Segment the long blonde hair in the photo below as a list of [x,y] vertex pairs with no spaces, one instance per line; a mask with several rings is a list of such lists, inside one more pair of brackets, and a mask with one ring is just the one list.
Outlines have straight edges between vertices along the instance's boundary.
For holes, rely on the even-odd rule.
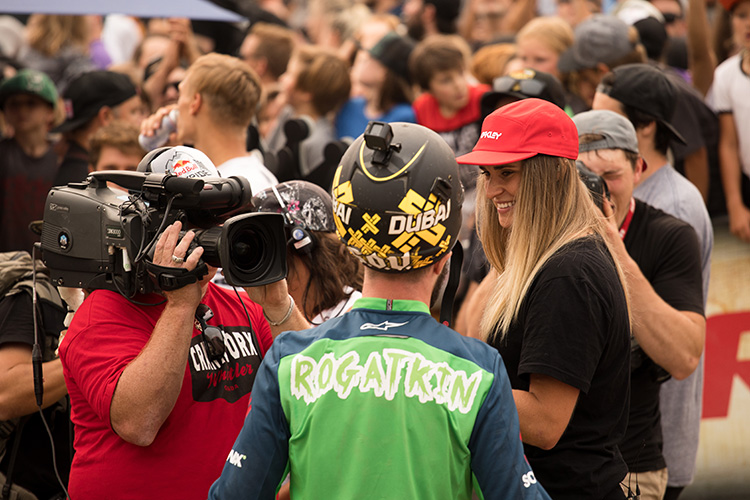
[[76,47],[84,53],[88,53],[88,46],[90,35],[90,29],[85,16],[63,15],[32,14],[27,24],[27,39],[30,46],[39,52],[49,57],[56,55],[65,45],[71,45]]
[[492,341],[498,334],[502,339],[517,316],[524,298],[536,275],[553,254],[566,244],[579,238],[594,234],[600,235],[614,261],[626,298],[627,290],[624,276],[615,256],[605,237],[605,221],[602,214],[594,204],[586,187],[579,179],[574,161],[565,158],[542,155],[538,155],[522,161],[512,228],[505,229],[499,224],[495,204],[485,196],[486,177],[480,176],[477,187],[477,229],[488,260],[499,274],[481,320],[480,333],[484,341]]

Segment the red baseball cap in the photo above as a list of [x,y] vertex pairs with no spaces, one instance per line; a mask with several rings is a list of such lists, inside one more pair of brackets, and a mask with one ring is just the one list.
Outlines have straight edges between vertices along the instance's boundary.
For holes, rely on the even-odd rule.
[[535,98],[529,98],[506,105],[496,110],[485,118],[479,140],[471,152],[456,158],[458,164],[481,165],[501,165],[529,158],[538,154],[568,158],[574,160],[578,157],[579,146],[576,126],[567,114],[559,107],[548,101]]
[[720,0],[721,5],[723,6],[726,11],[731,13],[735,6],[744,0]]

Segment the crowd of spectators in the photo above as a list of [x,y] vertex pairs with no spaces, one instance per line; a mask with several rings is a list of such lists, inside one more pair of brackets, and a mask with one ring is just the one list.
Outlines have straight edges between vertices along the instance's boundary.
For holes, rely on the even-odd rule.
[[[641,473],[645,498],[674,500],[694,479],[699,436],[706,306],[713,236],[711,217],[727,217],[731,233],[747,245],[750,237],[750,0],[262,0],[249,9],[228,1],[248,21],[237,23],[112,15],[3,15],[0,5],[0,252],[32,252],[50,188],[85,182],[91,171],[135,170],[166,122],[173,126],[160,145],[193,147],[203,152],[221,175],[247,178],[258,210],[280,212],[309,200],[317,206],[314,219],[287,219],[288,229],[309,229],[315,235],[317,257],[290,241],[288,284],[227,298],[212,287],[197,294],[171,292],[184,311],[208,300],[237,332],[250,318],[263,324],[249,367],[256,369],[284,322],[298,330],[343,314],[362,293],[362,271],[333,236],[345,237],[332,216],[345,219],[346,197],[339,185],[342,157],[372,121],[416,123],[435,132],[459,159],[458,174],[466,196],[457,237],[465,253],[457,299],[455,331],[484,341],[514,358],[509,379],[514,392],[539,387],[539,377],[557,377],[555,369],[542,370],[500,341],[527,328],[507,301],[534,296],[533,279],[555,252],[581,235],[560,236],[546,247],[532,235],[522,235],[519,223],[541,224],[536,218],[516,219],[514,231],[503,225],[502,212],[518,188],[544,198],[551,191],[530,182],[510,189],[492,165],[509,164],[508,177],[548,156],[575,160],[577,155],[549,153],[543,141],[576,140],[551,133],[537,141],[518,142],[530,155],[512,160],[472,161],[478,150],[505,151],[491,143],[511,134],[490,125],[515,120],[519,128],[533,117],[510,118],[501,111],[515,101],[534,99],[553,104],[556,124],[578,126],[582,162],[608,184],[613,205],[602,208],[617,228],[583,224],[579,230],[606,240],[596,252],[611,252],[615,264],[609,288],[635,291],[641,299],[628,298],[618,328],[628,329],[650,363],[619,379],[631,423],[627,430],[619,413],[607,444],[612,475],[623,461],[632,475],[621,488],[628,494]],[[122,367],[113,380],[74,381],[72,373],[91,375],[86,359],[69,354],[68,384],[74,383],[78,404],[100,391],[108,396],[72,413],[76,433],[95,431],[110,453],[159,467],[149,450],[181,454],[184,461],[199,461],[227,453],[243,420],[223,403],[248,403],[252,378],[238,398],[225,398],[215,416],[210,410],[173,423],[172,407],[161,408],[147,443],[138,440],[128,404],[151,404],[161,396],[142,393],[133,371]],[[609,485],[590,480],[590,491],[571,491],[578,478],[549,472],[567,455],[547,452],[557,446],[581,447],[586,422],[572,405],[554,442],[523,439],[531,466],[553,498],[618,498]],[[6,333],[20,321],[0,318],[0,407],[11,403],[24,410],[0,413],[5,422],[27,416],[32,391],[12,389],[15,370],[30,370],[32,337]],[[22,452],[13,482],[21,498],[40,499],[62,494],[50,463],[40,463],[43,473],[24,471],[35,458]],[[172,449],[158,430],[190,425],[196,434],[206,425],[216,437],[224,423],[211,418],[232,420],[220,449],[201,448],[206,456],[191,456],[187,443]],[[58,414],[56,440],[67,443],[62,365],[48,352],[44,385],[55,398],[45,398],[46,415]],[[104,457],[88,433],[78,444],[83,448],[72,476],[81,498],[94,498],[103,490],[88,486],[86,477]],[[99,308],[116,310],[118,329],[139,313],[138,307],[98,294],[82,308],[89,317]],[[138,317],[143,343],[131,343],[117,363],[134,363],[151,333],[163,328],[156,313]],[[572,382],[569,374],[556,380],[585,409],[590,388],[611,379]],[[222,464],[218,462],[183,491],[204,499]],[[137,471],[119,463],[110,483],[138,491]],[[522,270],[521,244],[539,245],[538,266]],[[162,243],[174,256],[184,249],[178,227],[171,226]],[[173,406],[188,408],[179,373],[170,378]],[[11,303],[2,298],[0,313],[34,315],[17,295]],[[11,444],[0,448],[0,472],[14,472]],[[71,453],[63,453],[58,466],[67,485]],[[540,304],[540,310],[570,314],[566,304]],[[527,413],[519,406],[520,430],[532,435]],[[667,249],[657,257],[647,251],[645,242]],[[44,329],[64,328],[60,313]],[[119,439],[142,449],[127,455]],[[234,310],[248,301],[251,315]],[[13,425],[10,439],[24,427]],[[125,381],[115,393],[116,376]],[[169,488],[152,490],[169,496]]]

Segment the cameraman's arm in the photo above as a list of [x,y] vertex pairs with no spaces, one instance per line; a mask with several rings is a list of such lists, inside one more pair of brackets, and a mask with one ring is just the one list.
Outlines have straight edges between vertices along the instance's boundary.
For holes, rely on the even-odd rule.
[[[703,315],[695,312],[676,309],[666,302],[655,290],[651,283],[646,279],[637,263],[630,257],[615,225],[608,224],[607,238],[615,252],[627,280],[632,320],[633,333],[646,354],[657,364],[665,369],[676,379],[680,380],[689,376],[698,365],[704,347],[706,321]],[[696,272],[700,273],[700,258],[698,253],[695,257]],[[689,245],[683,245],[682,252],[691,256]],[[605,203],[605,214],[609,213],[611,222],[613,219],[609,205]]]
[[[252,301],[262,307],[266,318],[274,322],[279,322],[287,316],[291,303],[291,297],[289,294],[286,279],[268,285],[257,287],[245,287],[244,289]],[[291,314],[288,318],[280,324],[275,326],[269,321],[272,336],[274,339],[281,333],[285,331],[297,331],[310,328],[310,326],[296,303],[292,309]]]
[[[164,292],[167,302],[163,312],[156,324],[148,342],[140,353],[124,370],[120,376],[110,405],[110,419],[112,427],[118,435],[128,442],[141,446],[148,446],[153,442],[162,425],[171,412],[179,395],[184,377],[194,324],[194,315],[202,296],[201,284],[195,283],[171,292]],[[172,255],[185,256],[195,233],[189,232],[177,246],[181,224],[177,222],[167,228],[157,242],[153,262],[160,266],[173,267]],[[191,270],[195,268],[202,253],[202,248],[198,246],[180,266]]]
[[[0,345],[0,420],[6,420],[34,413],[37,409],[34,387],[32,364],[32,349],[30,345],[19,343],[13,343]],[[44,396],[42,408],[46,408],[60,399],[67,393],[61,363],[59,359],[43,363],[44,385]]]

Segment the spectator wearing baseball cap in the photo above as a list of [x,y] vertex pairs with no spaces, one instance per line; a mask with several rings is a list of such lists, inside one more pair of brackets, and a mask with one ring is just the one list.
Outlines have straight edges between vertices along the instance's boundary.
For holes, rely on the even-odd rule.
[[593,110],[573,116],[579,135],[579,160],[606,182],[614,207],[604,204],[603,209],[610,224],[607,236],[628,279],[633,334],[637,345],[631,351],[630,388],[630,405],[627,430],[619,448],[628,466],[629,476],[622,484],[624,490],[639,490],[642,500],[662,500],[667,487],[667,467],[662,451],[662,433],[659,392],[662,383],[670,376],[682,381],[698,367],[704,343],[705,322],[701,270],[701,248],[694,230],[690,225],[633,197],[634,188],[642,173],[642,165],[635,128],[627,118],[608,110]]
[[630,331],[624,279],[607,242],[605,222],[578,176],[575,161],[578,156],[578,134],[574,123],[560,107],[542,99],[528,98],[497,109],[484,120],[479,140],[471,152],[457,158],[458,163],[479,165],[481,172],[477,186],[478,232],[488,258],[496,272],[488,275],[474,296],[487,298],[479,336],[500,351],[508,372],[519,417],[525,453],[537,479],[555,500],[625,499],[619,484],[628,471],[617,446],[624,435],[627,423]]
[[[691,225],[697,234],[701,248],[702,279],[704,306],[707,298],[710,273],[710,260],[713,244],[713,229],[702,195],[693,184],[675,170],[666,157],[670,142],[684,142],[681,136],[669,122],[676,105],[677,90],[663,72],[653,66],[642,64],[620,66],[603,78],[594,100],[594,109],[608,109],[627,117],[635,127],[641,154],[650,167],[640,178],[634,193],[637,198]],[[679,482],[669,482],[670,486],[681,487],[690,484],[694,474],[700,426],[703,367],[702,361],[694,373],[684,380],[668,380],[660,388],[664,454],[670,474],[679,478]]]
[[67,143],[67,150],[55,180],[55,185],[64,185],[70,182],[79,182],[84,180],[88,173],[90,161],[89,154],[91,137],[102,127],[117,119],[123,120],[138,126],[143,118],[143,107],[134,84],[126,75],[109,71],[93,71],[84,74],[72,81],[63,96],[66,118],[64,122],[52,131],[62,132]]
[[574,31],[574,44],[559,58],[558,67],[561,73],[574,75],[575,86],[572,90],[578,94],[587,107],[591,107],[596,87],[604,75],[611,69],[624,64],[646,62],[647,58],[645,48],[639,43],[637,30],[616,17],[608,15],[597,14],[578,24]]
[[0,109],[4,114],[6,122],[13,130],[13,136],[0,140],[0,252],[23,250],[31,252],[35,237],[28,229],[29,222],[42,218],[44,204],[47,193],[52,186],[57,169],[57,156],[47,135],[55,121],[58,94],[52,81],[46,74],[25,68],[0,85]]
[[339,138],[356,138],[364,132],[369,121],[374,120],[385,122],[406,122],[413,123],[417,120],[411,106],[412,96],[408,67],[408,59],[415,45],[412,41],[399,35],[395,31],[391,31],[381,38],[359,61],[359,83],[364,95],[350,98],[338,112],[336,119],[336,133]]
[[731,15],[731,21],[735,42],[742,50],[726,60],[716,68],[709,99],[713,108],[719,115],[720,132],[719,153],[722,181],[731,232],[743,241],[750,242],[750,146],[746,139],[750,133],[750,115],[746,110],[748,95],[748,74],[750,74],[750,0],[722,0],[721,4]]

